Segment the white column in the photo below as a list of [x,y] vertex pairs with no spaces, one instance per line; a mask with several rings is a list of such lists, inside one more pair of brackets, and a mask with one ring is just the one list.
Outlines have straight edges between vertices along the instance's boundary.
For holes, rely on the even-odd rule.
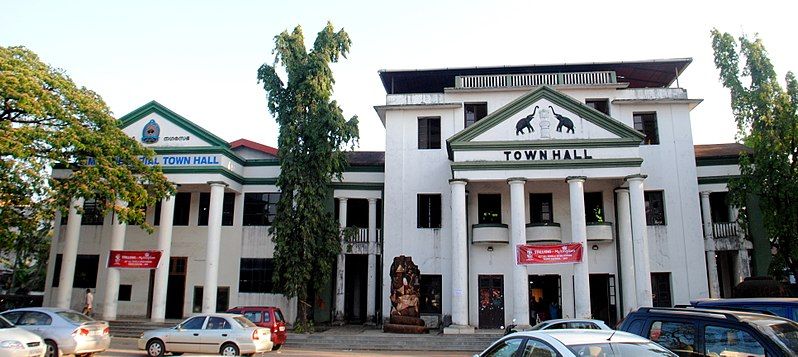
[[623,305],[622,317],[625,317],[628,313],[637,308],[636,286],[635,279],[635,267],[632,236],[630,202],[629,190],[625,188],[615,189],[618,215],[616,224],[618,228],[618,241],[620,252],[620,265]]
[[653,306],[652,290],[651,283],[649,253],[647,242],[647,228],[643,182],[646,177],[645,175],[634,175],[626,178],[629,185],[630,195],[632,238],[633,236],[633,248],[635,259],[635,272],[637,295],[637,304],[641,307],[649,307]]
[[367,313],[366,322],[370,324],[374,322],[375,313],[376,291],[376,254],[378,245],[377,242],[377,198],[370,198],[368,201],[368,230],[369,246],[367,280]]
[[720,287],[717,267],[717,263],[715,255],[715,244],[713,234],[713,225],[711,213],[710,194],[712,192],[706,191],[700,192],[701,210],[703,222],[703,230],[705,242],[706,261],[710,296],[712,298],[720,298]]
[[56,303],[56,307],[70,309],[73,284],[81,224],[82,215],[78,212],[77,207],[82,207],[84,203],[84,198],[75,198],[70,203],[68,214],[68,221],[64,241],[64,248],[62,254],[61,268]]
[[582,261],[574,264],[574,286],[575,318],[590,318],[592,315],[590,297],[589,272],[588,259],[588,250],[586,242],[586,219],[585,214],[584,191],[583,186],[586,178],[582,176],[573,176],[566,179],[569,186],[571,227],[572,236],[571,243],[581,244],[583,253],[582,257]]
[[60,210],[56,210],[55,212],[51,230],[51,243],[47,265],[48,275],[49,279],[46,279],[45,291],[47,292],[44,298],[44,306],[54,306],[58,288],[53,288],[53,282],[61,278],[58,276],[54,276],[55,262],[58,251],[58,243],[60,239],[60,230],[62,214]]
[[[105,286],[102,319],[108,321],[117,319],[117,305],[120,277],[120,271],[116,268],[108,268]],[[126,229],[126,223],[119,220],[119,216],[114,211],[112,223],[112,233],[109,250],[120,250],[124,249],[124,245]],[[121,207],[126,207],[127,203],[121,200],[117,200],[115,204]],[[111,259],[110,253],[108,259]]]
[[152,322],[163,322],[165,318],[166,299],[168,280],[171,251],[173,221],[175,201],[175,196],[168,196],[161,201],[160,223],[158,233],[158,250],[162,252],[159,264],[156,269],[153,290],[153,296],[151,318]]
[[[342,250],[337,259],[336,280],[336,285],[334,321],[340,323],[344,321],[345,297],[345,270],[346,256],[344,251]],[[339,222],[340,230],[342,231],[346,228],[347,220],[347,198],[339,198]]]
[[445,329],[444,333],[472,333],[474,328],[469,326],[468,315],[468,269],[467,262],[468,248],[467,244],[466,195],[465,188],[468,181],[460,179],[449,180],[451,192],[452,222],[452,242],[451,251],[452,273],[452,325]]
[[207,182],[211,186],[208,225],[208,234],[206,248],[206,263],[205,278],[203,290],[203,305],[202,309],[203,313],[212,313],[216,312],[220,246],[221,236],[223,202],[224,198],[224,190],[227,185],[223,182]]
[[510,256],[507,258],[512,265],[512,271],[510,279],[512,288],[513,308],[512,318],[517,326],[526,326],[530,325],[529,311],[529,297],[528,275],[526,266],[517,263],[517,246],[526,244],[526,239],[525,190],[526,178],[511,178],[507,180],[510,187],[510,233],[511,243]]

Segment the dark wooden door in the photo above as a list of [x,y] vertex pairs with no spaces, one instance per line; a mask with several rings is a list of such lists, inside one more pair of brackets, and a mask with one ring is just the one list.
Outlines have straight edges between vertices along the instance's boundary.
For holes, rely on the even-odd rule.
[[504,327],[504,302],[503,275],[480,275],[478,279],[479,303],[479,328],[484,329],[498,329]]
[[183,319],[183,313],[187,267],[187,257],[170,257],[169,272],[167,287],[165,317],[169,319]]

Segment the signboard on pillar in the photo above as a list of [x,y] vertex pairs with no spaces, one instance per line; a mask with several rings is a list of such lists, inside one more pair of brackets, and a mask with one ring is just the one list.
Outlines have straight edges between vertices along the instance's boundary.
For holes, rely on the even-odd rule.
[[576,243],[571,243],[567,244],[535,245],[517,245],[517,265],[543,264],[579,263],[582,261],[583,249],[582,244]]
[[111,250],[109,256],[107,267],[112,268],[141,269],[153,269],[157,268],[161,257],[161,251],[154,250],[144,251],[133,251]]

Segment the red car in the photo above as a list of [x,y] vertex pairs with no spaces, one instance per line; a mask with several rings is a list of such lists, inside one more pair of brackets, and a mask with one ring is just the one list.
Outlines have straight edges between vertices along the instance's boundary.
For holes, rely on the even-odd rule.
[[264,306],[248,306],[244,307],[235,307],[227,310],[227,313],[241,314],[258,326],[271,329],[271,339],[273,343],[273,350],[278,350],[281,345],[285,343],[287,337],[285,321],[282,312],[278,307]]

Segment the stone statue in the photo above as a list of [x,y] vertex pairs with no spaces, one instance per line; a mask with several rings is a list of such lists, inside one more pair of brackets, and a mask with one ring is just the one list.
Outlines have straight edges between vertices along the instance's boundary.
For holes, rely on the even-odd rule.
[[426,333],[427,329],[423,320],[419,318],[420,314],[419,310],[420,304],[420,281],[419,283],[420,272],[418,268],[412,261],[412,257],[403,256],[399,256],[394,258],[390,268],[391,276],[391,291],[390,298],[391,304],[390,319],[390,323],[386,323],[383,328],[385,332],[408,333]]

